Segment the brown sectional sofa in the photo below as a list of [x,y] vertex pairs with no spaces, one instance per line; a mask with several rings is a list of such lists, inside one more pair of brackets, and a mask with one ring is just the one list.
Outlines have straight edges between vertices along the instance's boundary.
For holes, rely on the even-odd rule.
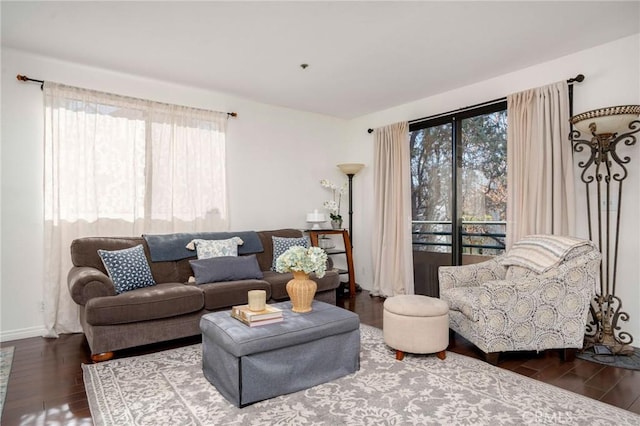
[[[293,238],[302,236],[302,232],[293,228],[258,232],[264,251],[255,254],[264,278],[197,285],[187,282],[193,274],[189,261],[195,258],[172,261],[152,262],[148,245],[143,237],[88,237],[74,240],[71,245],[71,255],[73,266],[68,275],[68,285],[71,296],[80,307],[80,320],[91,350],[93,361],[99,361],[111,358],[114,351],[137,346],[200,334],[199,318],[209,312],[227,309],[234,305],[247,304],[247,290],[260,289],[266,290],[268,302],[287,300],[286,283],[292,278],[292,274],[284,274],[271,271],[273,252],[272,236]],[[139,244],[143,245],[156,285],[117,294],[111,281],[96,250],[118,250],[133,247]],[[312,276],[318,287],[315,299],[336,304],[336,290],[340,281],[337,272],[329,269],[322,279]]]

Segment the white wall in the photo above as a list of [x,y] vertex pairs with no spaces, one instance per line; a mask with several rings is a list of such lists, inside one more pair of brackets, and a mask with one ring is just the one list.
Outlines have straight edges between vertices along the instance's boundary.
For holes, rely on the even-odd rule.
[[16,74],[24,74],[31,77],[130,96],[220,111],[237,111],[240,117],[229,121],[227,142],[229,199],[231,230],[275,229],[282,227],[306,228],[305,213],[320,207],[329,194],[318,184],[321,178],[341,178],[335,166],[341,159],[339,150],[346,133],[346,122],[334,118],[256,103],[232,96],[55,60],[9,49],[2,49],[2,127],[1,184],[2,226],[1,230],[0,341],[39,335],[42,330],[41,301],[43,274],[42,266],[43,252],[42,204],[43,122],[42,92],[37,84],[17,82]]
[[[640,104],[640,34],[515,72],[424,99],[354,119],[349,124],[347,155],[371,166],[373,161],[373,136],[367,133],[367,128],[374,128],[405,120],[411,120],[476,104],[535,87],[570,78],[582,72],[586,77],[584,82],[576,85],[574,92],[574,112],[576,113],[607,106],[630,104]],[[640,142],[625,150],[631,158],[628,177],[625,183],[622,216],[617,294],[623,299],[623,310],[630,314],[629,322],[621,323],[622,330],[630,332],[635,338],[635,347],[640,339],[640,231],[638,216],[640,209]],[[373,176],[372,169],[367,166],[354,180],[354,236],[356,243],[354,249],[354,261],[356,265],[357,283],[370,290],[373,281],[371,243]],[[578,191],[577,198],[579,217],[579,235],[587,237],[586,218],[584,211],[584,184],[576,183]]]

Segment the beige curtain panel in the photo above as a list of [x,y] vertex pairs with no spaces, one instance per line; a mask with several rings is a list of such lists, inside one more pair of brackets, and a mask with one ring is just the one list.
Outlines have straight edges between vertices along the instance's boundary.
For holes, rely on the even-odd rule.
[[513,94],[508,96],[507,175],[508,182],[506,250],[526,235],[539,234],[573,235],[575,231],[575,208],[574,177],[572,157],[572,148],[569,138],[569,110],[568,87],[565,81]]
[[61,333],[82,332],[77,304],[71,299],[66,282],[67,274],[72,266],[69,249],[73,239],[86,236],[139,236],[144,233],[215,231],[228,230],[225,159],[227,114],[127,97],[48,82],[44,83],[45,134],[44,149],[44,261],[45,281],[43,285],[46,337],[56,337]]
[[410,184],[411,180],[410,165],[409,127],[407,122],[402,122],[374,130],[374,199],[373,248],[374,279],[372,295],[388,297],[401,294],[414,294],[411,223],[411,199]]

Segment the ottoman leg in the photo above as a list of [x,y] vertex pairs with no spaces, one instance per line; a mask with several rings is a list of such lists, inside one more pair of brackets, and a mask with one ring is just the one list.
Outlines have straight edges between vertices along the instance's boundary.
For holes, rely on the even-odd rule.
[[405,355],[403,351],[397,350],[396,351],[396,360],[403,360]]
[[443,360],[446,358],[446,351],[444,350],[437,352],[436,356],[440,359]]

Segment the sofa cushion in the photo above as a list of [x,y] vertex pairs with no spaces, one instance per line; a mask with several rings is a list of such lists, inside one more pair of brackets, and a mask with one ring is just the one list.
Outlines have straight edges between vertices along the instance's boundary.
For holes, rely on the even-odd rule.
[[140,288],[157,285],[156,284],[144,253],[143,246],[140,244],[130,248],[112,251],[102,250],[97,251],[114,285],[116,294],[125,292]]
[[247,255],[238,257],[230,256],[216,257],[204,259],[191,260],[190,263],[194,273],[196,284],[200,284],[251,279],[262,279],[263,275],[259,268],[255,255]]
[[129,323],[171,317],[194,312],[201,310],[204,304],[203,292],[197,287],[178,283],[164,283],[149,287],[133,290],[115,296],[101,297],[95,298],[88,301],[85,308],[86,320],[90,325],[108,325]]
[[248,304],[248,290],[265,290],[267,300],[271,299],[271,288],[269,284],[263,280],[252,279],[250,280],[231,281],[223,282],[202,284],[197,287],[204,292],[204,308],[211,311],[215,310],[228,309],[235,305]]
[[242,239],[238,237],[232,237],[232,238],[221,240],[213,240],[195,239],[190,242],[186,247],[191,250],[196,250],[198,259],[206,259],[215,257],[230,256],[238,256],[238,246],[244,243]]
[[309,240],[304,237],[295,238],[291,238],[272,236],[273,250],[273,257],[271,270],[276,272],[276,264],[277,258],[287,251],[290,247],[297,246],[301,246],[307,248],[309,247]]

